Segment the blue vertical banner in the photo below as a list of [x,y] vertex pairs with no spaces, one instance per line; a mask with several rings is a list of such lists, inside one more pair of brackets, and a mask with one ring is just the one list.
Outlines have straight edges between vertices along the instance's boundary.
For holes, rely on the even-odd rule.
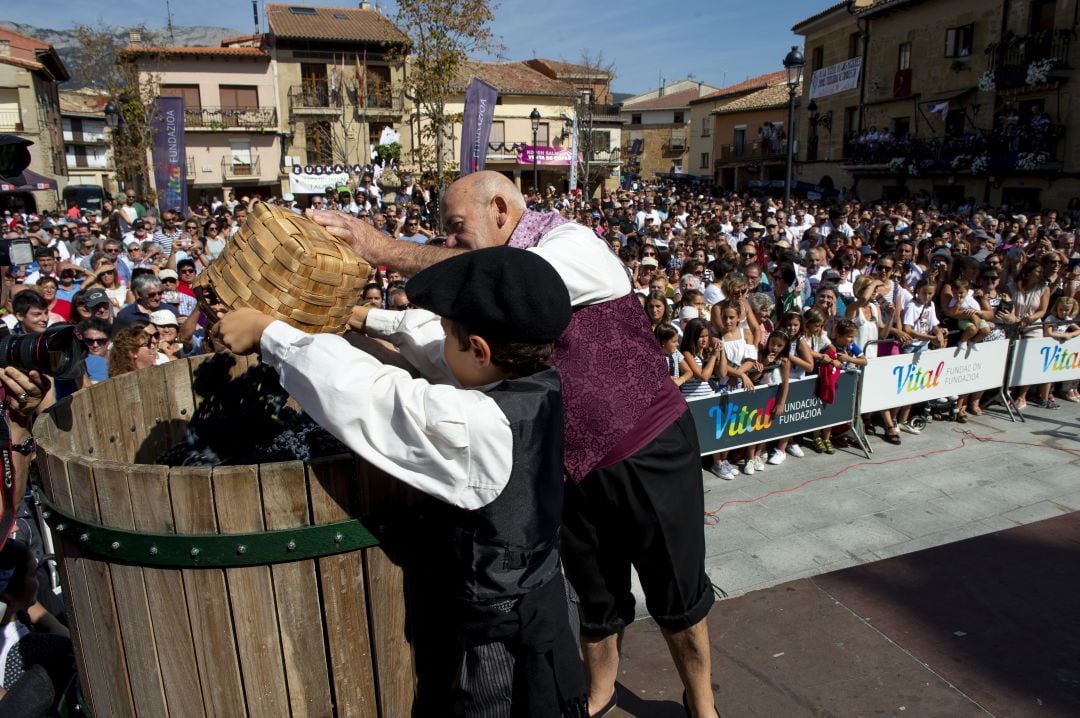
[[152,160],[159,210],[179,210],[185,217],[188,205],[186,179],[187,163],[184,133],[184,111],[182,98],[163,97],[157,99],[157,109],[152,120]]
[[462,124],[462,139],[460,161],[460,175],[464,176],[476,171],[484,170],[487,150],[498,93],[494,87],[474,77],[467,89]]
[[569,188],[571,192],[577,189],[577,183],[578,163],[577,161],[579,149],[579,129],[577,113],[575,113],[572,128],[572,137],[571,156],[570,173]]

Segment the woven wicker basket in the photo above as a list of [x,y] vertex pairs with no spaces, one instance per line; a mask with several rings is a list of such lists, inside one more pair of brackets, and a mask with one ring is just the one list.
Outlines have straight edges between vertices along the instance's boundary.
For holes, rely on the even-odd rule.
[[331,235],[321,226],[302,216],[262,203],[255,203],[245,223],[221,253],[199,276],[193,286],[206,303],[209,288],[216,300],[230,308],[249,307],[259,310],[309,333],[341,333],[345,331],[350,314],[369,275],[370,265],[353,252],[351,248]]

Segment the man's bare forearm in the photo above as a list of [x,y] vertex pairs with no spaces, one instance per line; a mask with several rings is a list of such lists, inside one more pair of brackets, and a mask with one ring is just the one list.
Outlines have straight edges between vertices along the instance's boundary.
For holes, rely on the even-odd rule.
[[465,250],[454,249],[442,246],[426,245],[420,245],[402,240],[393,240],[394,244],[386,246],[378,260],[369,260],[395,269],[407,276],[411,276],[437,263],[448,259]]
[[359,255],[372,264],[389,266],[410,276],[432,265],[449,258],[462,251],[441,246],[419,245],[409,241],[394,239],[387,236],[368,223],[337,212],[321,210],[313,212],[309,209],[309,216],[318,223],[323,225],[329,233],[348,243]]

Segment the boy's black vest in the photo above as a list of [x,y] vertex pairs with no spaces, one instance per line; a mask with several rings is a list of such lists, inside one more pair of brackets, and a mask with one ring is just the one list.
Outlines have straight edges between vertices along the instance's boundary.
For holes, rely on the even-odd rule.
[[561,387],[557,370],[549,368],[530,376],[501,382],[485,392],[492,398],[509,421],[513,440],[513,464],[509,481],[499,496],[485,507],[470,511],[454,509],[456,552],[463,579],[461,598],[466,604],[484,604],[521,596],[544,585],[559,572],[558,536],[563,500],[563,419]]

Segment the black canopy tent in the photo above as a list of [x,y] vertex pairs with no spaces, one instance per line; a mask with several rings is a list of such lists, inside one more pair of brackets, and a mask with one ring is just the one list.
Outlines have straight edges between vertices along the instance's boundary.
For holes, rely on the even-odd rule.
[[0,193],[9,193],[57,190],[58,186],[56,180],[39,174],[28,169],[23,171],[24,183],[16,185],[6,181],[0,180]]

